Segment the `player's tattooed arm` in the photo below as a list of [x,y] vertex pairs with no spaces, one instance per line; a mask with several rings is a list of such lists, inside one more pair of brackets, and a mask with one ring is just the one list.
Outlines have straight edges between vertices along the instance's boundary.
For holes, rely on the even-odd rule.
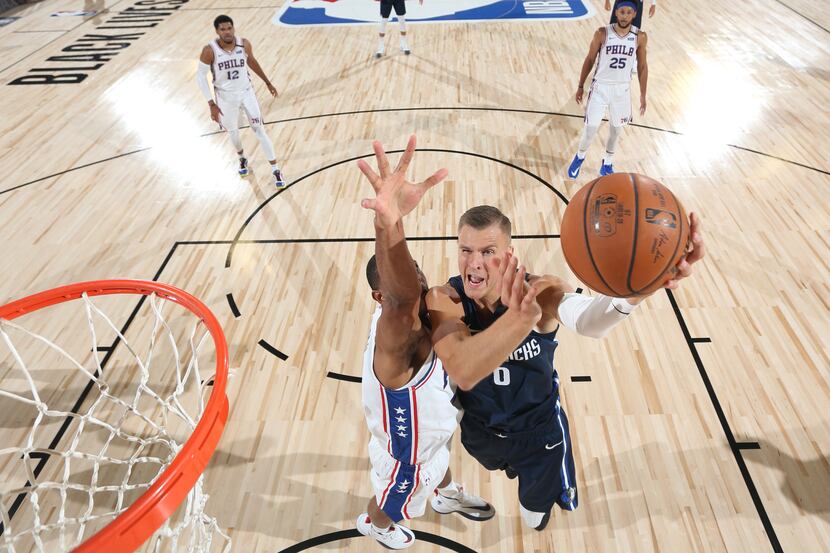
[[251,43],[247,39],[243,39],[243,46],[246,52],[249,66],[255,74],[259,76],[265,83],[269,91],[272,96],[278,96],[278,91],[270,81],[262,69],[257,60],[254,56]]
[[585,82],[595,62],[606,37],[606,27],[601,27],[596,30],[590,44],[588,53],[583,63],[580,75],[577,89],[575,97],[577,104],[581,104],[584,96],[584,88]]

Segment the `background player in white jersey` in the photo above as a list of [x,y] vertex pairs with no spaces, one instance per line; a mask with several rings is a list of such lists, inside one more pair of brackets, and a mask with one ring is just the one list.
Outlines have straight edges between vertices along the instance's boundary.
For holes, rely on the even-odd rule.
[[[272,142],[265,132],[260,108],[253,89],[253,85],[248,68],[254,71],[265,83],[272,96],[276,96],[278,92],[267,77],[253,54],[251,43],[246,39],[236,37],[232,19],[226,15],[220,15],[214,19],[214,26],[218,37],[203,48],[197,73],[197,82],[202,93],[210,108],[211,119],[217,122],[227,131],[239,157],[239,175],[248,175],[248,161],[244,154],[243,147],[239,132],[239,115],[240,109],[244,110],[265,154],[269,162],[276,187],[285,187],[285,179],[277,162]],[[207,75],[211,71],[213,75],[213,86],[216,96],[215,101],[208,84]]]
[[[386,29],[393,7],[398,20],[401,37],[400,40],[400,49],[408,56],[411,52],[406,37],[406,26],[405,17],[406,11],[405,0],[380,0],[380,12],[381,18],[379,34],[378,48],[375,55],[376,58],[383,56],[385,49],[385,39]],[[423,4],[423,0],[419,0],[419,4]]]
[[613,158],[617,142],[624,126],[632,121],[630,86],[633,68],[637,68],[640,87],[640,116],[645,114],[648,71],[646,54],[647,36],[631,24],[638,10],[632,0],[623,0],[618,3],[616,11],[617,23],[599,28],[595,33],[582,67],[575,99],[580,105],[584,95],[584,83],[595,62],[597,65],[590,88],[585,108],[585,121],[577,152],[568,169],[568,178],[576,179],[589,147],[607,110],[609,114],[609,135],[603,160],[599,172],[601,176],[613,173]]
[[431,347],[424,298],[428,288],[426,279],[409,253],[403,230],[402,218],[413,209],[426,191],[446,177],[448,171],[441,169],[424,182],[416,184],[406,181],[406,172],[416,149],[413,135],[396,169],[392,173],[381,143],[373,143],[380,175],[376,174],[363,160],[357,163],[376,191],[376,198],[362,200],[363,207],[373,210],[376,235],[375,254],[368,264],[366,272],[374,300],[379,304],[375,312],[364,357],[362,388],[364,412],[371,435],[368,448],[371,465],[371,479],[375,494],[369,501],[367,512],[357,518],[357,529],[364,535],[371,536],[387,548],[400,549],[410,547],[416,539],[410,529],[394,523],[422,515],[429,497],[434,511],[443,514],[457,512],[468,519],[482,521],[493,517],[496,511],[482,499],[464,492],[462,487],[452,481],[449,465],[449,444],[458,422],[458,411],[452,403],[453,387]]

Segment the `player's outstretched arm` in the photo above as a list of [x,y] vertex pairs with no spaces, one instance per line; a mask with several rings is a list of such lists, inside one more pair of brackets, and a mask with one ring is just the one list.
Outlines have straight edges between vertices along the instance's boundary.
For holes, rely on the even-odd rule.
[[537,289],[525,284],[525,268],[517,266],[519,261],[514,257],[498,263],[498,269],[502,276],[502,302],[508,310],[484,331],[471,335],[463,320],[463,308],[455,290],[448,286],[434,287],[427,295],[427,306],[432,326],[432,339],[434,348],[450,378],[463,390],[469,390],[499,367],[532,330],[542,315],[541,309],[536,300]]
[[[558,302],[548,297],[546,290],[539,292],[539,301],[543,308],[543,323],[550,312],[551,306],[555,305],[557,319],[565,326],[582,335],[595,338],[602,338],[618,324],[624,321],[637,305],[646,298],[642,296],[627,298],[613,298],[599,294],[592,297],[573,293],[568,290],[558,298]],[[693,265],[701,260],[705,254],[705,247],[701,233],[700,220],[696,213],[690,213],[690,230],[691,240],[684,258],[677,264],[675,274],[663,286],[669,289],[677,289],[681,280],[690,276],[693,272]]]
[[243,39],[243,46],[246,52],[249,66],[254,72],[257,75],[263,80],[272,96],[277,96],[278,92],[277,90],[270,81],[264,72],[253,54],[251,43],[247,39]]
[[575,97],[577,103],[581,104],[584,94],[584,84],[593,66],[606,37],[606,30],[604,26],[596,30],[590,45],[588,53],[583,63],[580,75],[577,89]]
[[647,52],[647,44],[648,38],[645,32],[641,31],[638,36],[637,61],[638,69],[637,67],[640,89],[640,116],[644,115],[647,106],[646,97],[648,75]]
[[373,143],[379,174],[374,171],[365,161],[361,160],[357,164],[375,191],[375,197],[364,199],[360,205],[374,212],[375,242],[375,253],[380,283],[382,313],[377,326],[375,361],[375,372],[382,384],[393,388],[406,383],[397,381],[409,371],[413,332],[421,330],[419,315],[423,290],[416,266],[406,243],[402,220],[403,216],[411,212],[426,192],[446,177],[447,173],[445,169],[440,170],[421,183],[415,184],[406,180],[406,173],[415,151],[416,139],[414,135],[409,140],[407,147],[396,168],[392,171],[381,143],[377,141]]

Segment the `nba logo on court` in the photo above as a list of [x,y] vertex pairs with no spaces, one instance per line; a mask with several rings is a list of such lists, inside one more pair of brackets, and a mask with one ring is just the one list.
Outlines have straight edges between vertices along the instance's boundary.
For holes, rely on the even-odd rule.
[[[426,23],[488,21],[529,21],[555,19],[580,19],[588,16],[592,13],[584,0],[574,0],[431,0],[423,4],[413,1],[407,2],[407,22]],[[273,22],[278,25],[293,26],[357,25],[373,24],[379,20],[378,3],[365,0],[294,0],[283,5]]]

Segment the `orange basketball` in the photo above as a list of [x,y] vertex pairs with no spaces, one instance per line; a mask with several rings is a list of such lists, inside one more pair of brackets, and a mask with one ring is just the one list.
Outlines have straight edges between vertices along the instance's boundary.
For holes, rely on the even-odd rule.
[[617,173],[593,180],[578,191],[568,204],[562,220],[561,237],[562,250],[568,264],[577,277],[591,289],[608,296],[627,297],[650,294],[664,285],[676,271],[676,265],[685,253],[689,237],[689,223],[685,210],[670,190],[659,182],[644,175],[624,173]]

